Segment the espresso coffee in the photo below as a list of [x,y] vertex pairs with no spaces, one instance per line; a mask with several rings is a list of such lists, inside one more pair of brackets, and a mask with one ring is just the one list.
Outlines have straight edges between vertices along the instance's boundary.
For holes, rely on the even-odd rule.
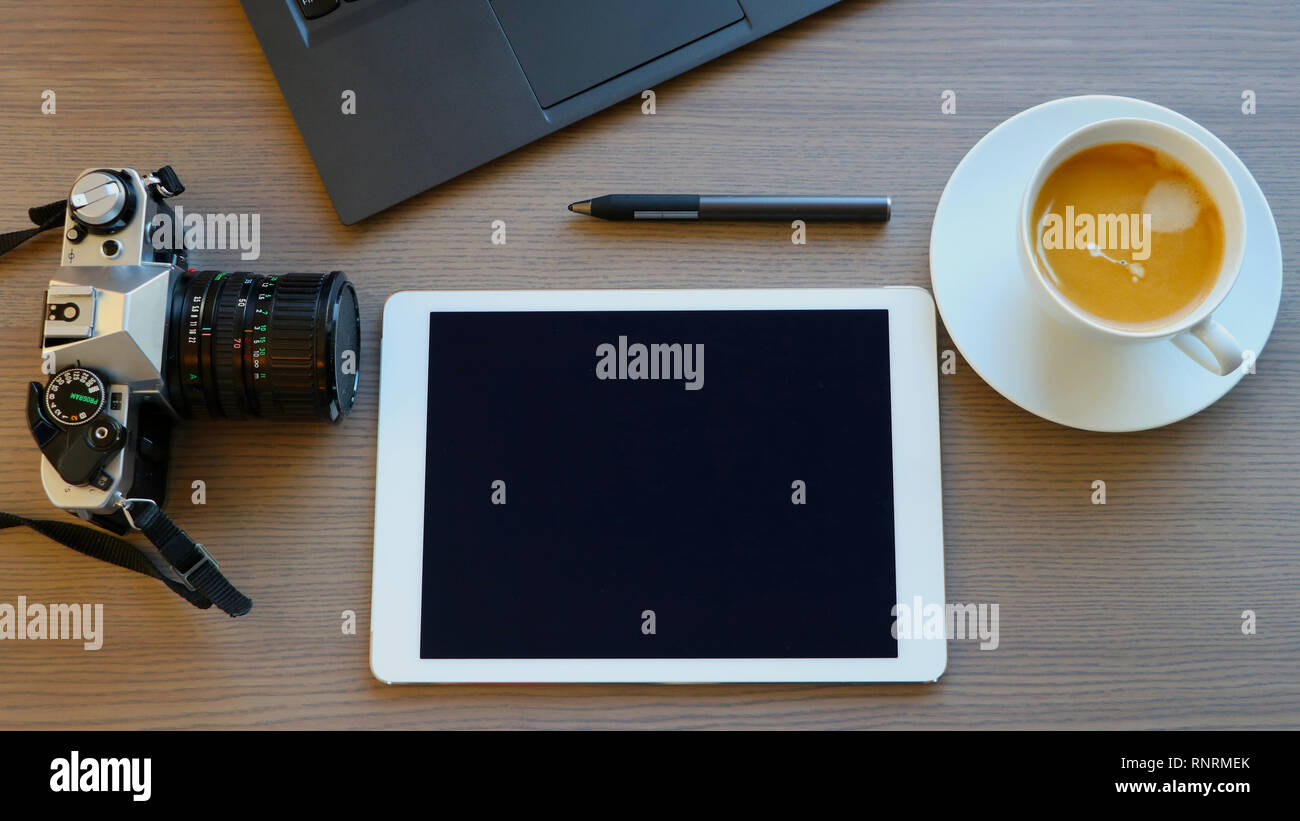
[[1120,326],[1146,328],[1173,323],[1193,311],[1210,294],[1222,269],[1225,239],[1222,215],[1202,182],[1176,159],[1158,150],[1136,143],[1112,142],[1089,147],[1070,156],[1049,174],[1036,195],[1033,209],[1038,267],[1065,299],[1101,321]]

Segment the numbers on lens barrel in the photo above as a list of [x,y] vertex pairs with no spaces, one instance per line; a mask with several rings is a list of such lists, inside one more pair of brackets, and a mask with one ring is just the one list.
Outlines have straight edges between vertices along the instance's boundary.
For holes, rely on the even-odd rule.
[[[245,315],[248,302],[247,296],[241,295],[236,302],[236,306],[240,317]],[[232,340],[232,348],[240,351],[243,347],[243,342],[244,334],[234,333]],[[252,284],[252,278],[246,277],[243,284],[246,286]]]
[[201,292],[191,296],[188,312],[188,317],[185,325],[186,329],[186,343],[193,345],[198,343],[201,313],[204,294]]
[[277,276],[268,276],[257,284],[258,291],[253,314],[262,320],[261,324],[254,325],[252,330],[261,333],[256,338],[250,335],[249,342],[251,348],[249,355],[254,373],[254,379],[265,379],[268,375],[263,369],[263,363],[267,356],[267,336],[266,332],[270,313],[269,305],[264,307],[262,303],[268,303],[274,299]]

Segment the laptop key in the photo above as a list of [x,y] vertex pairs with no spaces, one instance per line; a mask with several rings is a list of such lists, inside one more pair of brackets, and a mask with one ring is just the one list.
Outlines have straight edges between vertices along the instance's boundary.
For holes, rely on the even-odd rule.
[[305,19],[315,19],[323,16],[337,9],[340,4],[340,0],[297,0],[297,3]]

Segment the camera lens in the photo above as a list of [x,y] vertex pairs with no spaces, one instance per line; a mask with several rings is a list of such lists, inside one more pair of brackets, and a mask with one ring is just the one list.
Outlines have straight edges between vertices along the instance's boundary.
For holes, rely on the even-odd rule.
[[188,418],[313,418],[334,421],[351,410],[355,396],[360,348],[359,312],[354,288],[343,273],[266,275],[236,272],[188,271],[174,285],[169,317],[166,372],[169,398],[179,414]]

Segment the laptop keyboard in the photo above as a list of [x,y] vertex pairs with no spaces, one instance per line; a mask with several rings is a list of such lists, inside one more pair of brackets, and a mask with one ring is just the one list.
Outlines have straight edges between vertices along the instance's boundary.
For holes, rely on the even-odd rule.
[[[310,20],[317,19],[337,10],[342,4],[341,0],[295,0],[304,18]],[[356,0],[345,0],[349,3]]]
[[[337,35],[417,0],[290,0],[290,5],[297,7],[300,29],[308,46],[320,41],[322,37]],[[436,0],[443,3],[448,0]]]

